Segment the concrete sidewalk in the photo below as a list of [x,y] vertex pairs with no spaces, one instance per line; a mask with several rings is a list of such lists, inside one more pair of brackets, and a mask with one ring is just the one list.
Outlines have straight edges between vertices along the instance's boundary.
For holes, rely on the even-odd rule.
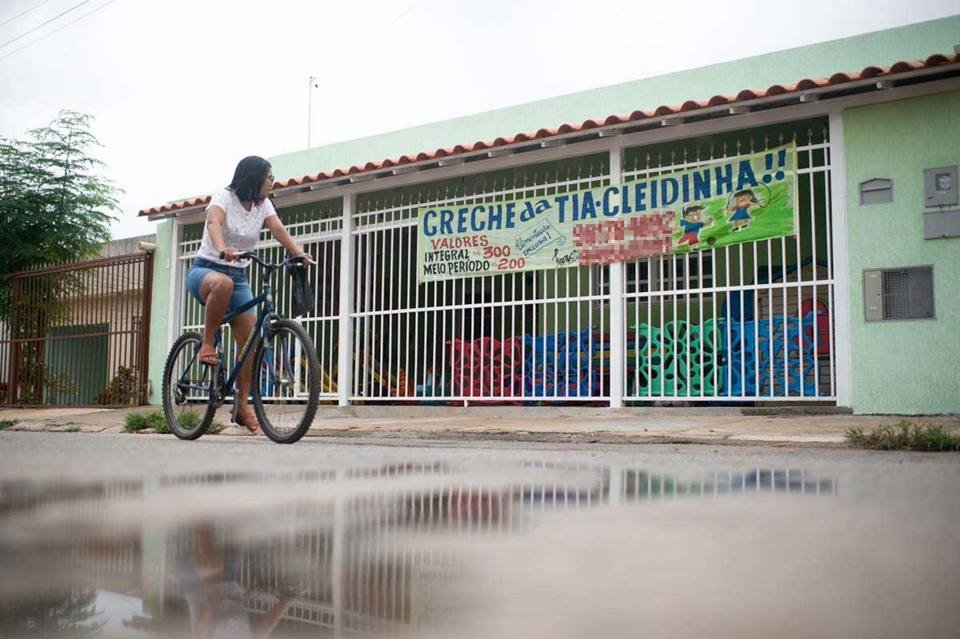
[[[796,409],[771,410],[726,408],[633,408],[614,410],[603,408],[564,407],[389,407],[357,406],[344,409],[321,407],[308,435],[314,437],[453,440],[501,440],[587,443],[676,443],[826,446],[843,446],[846,430],[856,427],[868,429],[905,420],[942,425],[960,432],[960,416],[922,417],[881,416],[857,416],[845,414],[802,414]],[[121,433],[126,414],[153,412],[156,406],[131,409],[53,408],[49,409],[0,409],[0,421],[15,421],[10,430],[101,433]],[[233,425],[222,431],[221,435],[248,436],[245,430]],[[225,424],[230,422],[225,406],[218,412],[217,419]]]

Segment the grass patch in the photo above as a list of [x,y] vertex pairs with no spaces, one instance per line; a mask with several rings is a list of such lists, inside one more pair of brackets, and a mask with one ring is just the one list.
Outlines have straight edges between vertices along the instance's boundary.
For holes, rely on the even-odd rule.
[[202,420],[202,413],[197,409],[186,409],[179,414],[178,420],[177,420],[181,427],[188,430],[192,430],[198,427]]
[[0,420],[0,431],[5,430],[15,425],[18,422],[15,420]]
[[169,433],[171,432],[162,411],[154,411],[150,413],[130,413],[125,417],[124,432],[132,433],[150,429],[160,433]]
[[[160,434],[172,434],[172,431],[162,411],[158,410],[150,413],[131,413],[125,417],[124,432],[138,432],[149,429]],[[184,429],[191,430],[198,427],[202,420],[206,407],[204,406],[203,411],[196,409],[186,409],[180,413],[178,419],[179,423]],[[218,433],[225,429],[226,425],[219,421],[213,421],[206,432],[213,434]]]
[[163,412],[161,411],[157,411],[150,414],[151,422],[151,426],[156,433],[161,434],[172,434],[173,432],[169,425]]
[[907,450],[929,452],[952,451],[960,451],[960,436],[945,430],[942,426],[930,425],[919,425],[906,421],[893,425],[882,426],[866,433],[862,428],[852,428],[847,431],[846,436],[847,442],[856,447],[880,450]]
[[80,432],[81,428],[78,426],[71,426],[63,429],[62,433],[63,432],[73,433]]

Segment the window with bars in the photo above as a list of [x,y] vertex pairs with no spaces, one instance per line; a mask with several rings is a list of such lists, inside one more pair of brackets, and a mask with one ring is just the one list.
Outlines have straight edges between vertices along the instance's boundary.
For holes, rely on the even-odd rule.
[[[624,285],[626,294],[639,293],[647,293],[653,291],[679,291],[708,288],[714,285],[714,276],[713,257],[709,252],[700,255],[680,256],[664,256],[626,263]],[[599,293],[606,296],[609,292],[609,281],[604,277],[597,280],[596,286]]]

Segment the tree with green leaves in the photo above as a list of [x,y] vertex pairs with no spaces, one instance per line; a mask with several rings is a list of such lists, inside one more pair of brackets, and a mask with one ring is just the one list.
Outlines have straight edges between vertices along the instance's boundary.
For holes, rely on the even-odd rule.
[[18,140],[0,137],[0,226],[3,230],[3,240],[0,244],[0,321],[8,325],[11,338],[20,341],[12,347],[11,363],[18,371],[16,388],[1,390],[13,392],[13,402],[41,403],[45,395],[54,396],[67,392],[74,381],[59,379],[45,370],[44,339],[50,326],[58,322],[68,309],[62,300],[83,290],[85,280],[80,272],[53,273],[31,278],[29,286],[14,290],[10,274],[40,266],[76,261],[94,256],[110,237],[109,225],[118,209],[117,188],[99,173],[104,164],[90,155],[91,149],[101,146],[90,130],[91,116],[62,110],[48,126],[29,131],[26,139]]
[[101,145],[90,131],[91,115],[62,110],[48,126],[28,131],[27,139],[19,140],[0,137],[0,224],[5,238],[0,245],[0,320],[6,320],[11,312],[9,274],[41,265],[75,261],[96,255],[103,243],[110,239],[109,225],[118,209],[117,190],[110,181],[98,173],[104,164],[90,155],[91,150]]

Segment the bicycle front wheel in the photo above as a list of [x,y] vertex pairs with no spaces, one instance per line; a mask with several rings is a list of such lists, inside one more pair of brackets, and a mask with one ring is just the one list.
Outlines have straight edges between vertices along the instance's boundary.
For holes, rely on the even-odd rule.
[[209,403],[209,395],[211,380],[215,367],[206,366],[199,361],[197,356],[201,345],[201,336],[197,333],[185,333],[178,338],[172,347],[165,365],[162,386],[164,413],[168,424],[175,435],[180,439],[189,440],[197,439],[205,433],[214,416],[215,410]]
[[270,327],[264,339],[258,344],[253,361],[254,382],[252,390],[254,410],[264,432],[273,441],[279,443],[293,443],[299,440],[309,429],[317,410],[321,384],[320,365],[313,342],[307,333],[298,322],[290,320],[277,320]]

